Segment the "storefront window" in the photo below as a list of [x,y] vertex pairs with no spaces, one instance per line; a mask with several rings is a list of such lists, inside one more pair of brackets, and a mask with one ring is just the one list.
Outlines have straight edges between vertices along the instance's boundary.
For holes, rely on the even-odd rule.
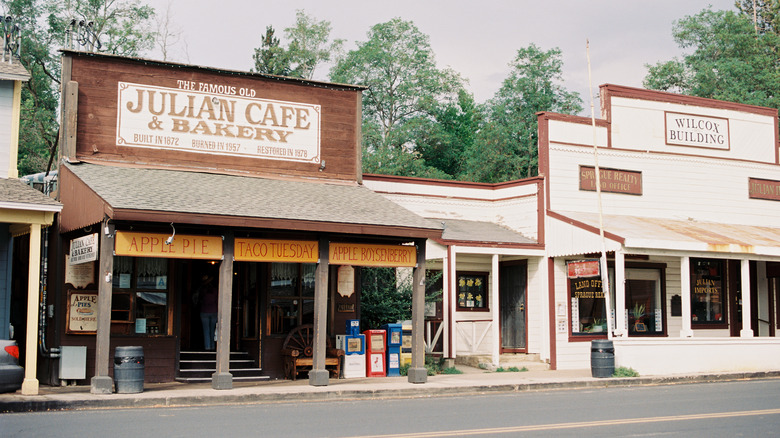
[[664,330],[663,325],[664,314],[663,309],[662,271],[658,269],[626,269],[625,297],[627,327],[630,335],[662,334]]
[[270,334],[286,334],[299,325],[313,323],[315,275],[316,264],[278,263],[271,263],[271,277],[269,311]]
[[169,302],[168,283],[168,260],[159,258],[137,258],[121,256],[114,257],[112,308],[111,312],[112,322],[127,324],[120,331],[125,334],[146,334],[150,335],[169,334],[168,325]]
[[713,259],[690,259],[691,281],[691,318],[693,324],[716,323],[725,324],[725,319],[723,314],[725,302],[724,289],[724,261]]
[[488,275],[485,273],[458,273],[457,296],[457,306],[458,310],[468,310],[485,311],[489,310],[488,305]]
[[607,329],[606,307],[602,285],[602,280],[597,277],[573,278],[569,282],[571,304],[572,334],[597,334],[606,333]]

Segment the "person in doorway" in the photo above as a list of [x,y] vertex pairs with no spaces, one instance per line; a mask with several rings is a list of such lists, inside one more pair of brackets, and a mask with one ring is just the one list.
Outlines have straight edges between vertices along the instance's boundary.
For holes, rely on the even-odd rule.
[[215,345],[216,328],[218,305],[218,289],[213,276],[209,275],[204,275],[202,279],[203,283],[196,294],[196,300],[200,306],[200,313],[203,330],[204,342],[204,348],[208,351],[215,351]]

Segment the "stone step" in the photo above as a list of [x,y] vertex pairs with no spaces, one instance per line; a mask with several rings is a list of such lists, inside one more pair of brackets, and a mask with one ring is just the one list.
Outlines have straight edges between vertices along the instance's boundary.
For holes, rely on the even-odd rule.
[[459,364],[476,368],[486,369],[484,370],[494,371],[499,367],[507,370],[514,367],[520,370],[524,369],[529,370],[549,370],[549,364],[541,361],[539,354],[531,354],[514,353],[510,354],[500,354],[498,367],[493,365],[491,356],[485,355],[460,355],[456,357],[455,364]]

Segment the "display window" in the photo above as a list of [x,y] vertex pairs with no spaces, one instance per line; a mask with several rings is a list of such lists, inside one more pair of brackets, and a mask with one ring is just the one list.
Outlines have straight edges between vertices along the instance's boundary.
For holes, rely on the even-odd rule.
[[269,333],[279,335],[288,333],[293,329],[301,325],[314,323],[314,297],[316,264],[284,263],[271,263],[271,269],[269,303]]
[[602,285],[602,280],[597,276],[595,277],[573,278],[569,279],[569,283],[571,307],[572,334],[577,335],[583,335],[606,334],[607,329],[606,306]]
[[464,311],[489,311],[488,300],[489,291],[488,288],[488,273],[471,273],[459,272],[457,276],[457,310]]
[[115,256],[112,280],[112,295],[111,318],[113,324],[112,331],[133,335],[170,335],[169,320],[170,302],[169,283],[169,260],[161,258],[140,258],[121,256]]
[[690,259],[691,319],[693,325],[710,324],[719,324],[726,325],[725,310],[725,264],[723,260],[713,259]]
[[626,307],[625,316],[627,328],[630,336],[653,335],[664,334],[664,307],[665,295],[662,269],[651,268],[633,269],[625,269],[626,278],[625,289],[625,303]]

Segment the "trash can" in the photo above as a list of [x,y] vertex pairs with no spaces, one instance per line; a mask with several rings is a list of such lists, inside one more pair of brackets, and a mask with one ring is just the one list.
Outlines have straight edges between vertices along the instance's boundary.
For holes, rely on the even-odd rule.
[[591,363],[592,377],[601,378],[612,377],[615,368],[614,355],[614,348],[612,340],[597,339],[599,340],[593,340],[591,346]]
[[117,393],[139,393],[143,391],[144,375],[144,354],[142,346],[119,346],[115,348],[114,363],[114,382]]

